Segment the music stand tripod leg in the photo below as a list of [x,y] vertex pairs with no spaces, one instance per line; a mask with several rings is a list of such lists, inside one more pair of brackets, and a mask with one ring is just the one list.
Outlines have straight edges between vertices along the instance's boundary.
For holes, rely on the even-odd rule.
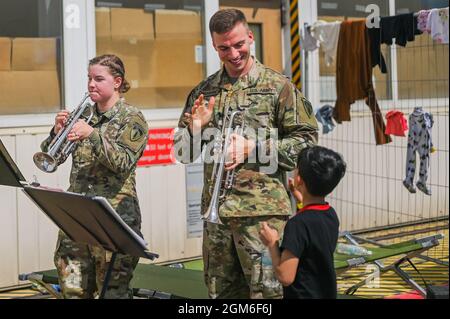
[[111,275],[116,257],[117,253],[113,251],[112,255],[108,269],[103,282],[101,294],[100,293],[99,299],[104,299],[108,285]]

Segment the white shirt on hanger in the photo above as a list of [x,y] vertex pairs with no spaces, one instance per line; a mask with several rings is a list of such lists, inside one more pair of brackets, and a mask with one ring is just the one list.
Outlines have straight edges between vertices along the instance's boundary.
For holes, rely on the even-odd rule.
[[340,21],[332,22],[328,22],[320,20],[311,25],[311,31],[310,29],[312,37],[319,41],[321,47],[325,54],[325,61],[327,66],[330,66],[334,61],[336,57],[339,37],[341,23]]

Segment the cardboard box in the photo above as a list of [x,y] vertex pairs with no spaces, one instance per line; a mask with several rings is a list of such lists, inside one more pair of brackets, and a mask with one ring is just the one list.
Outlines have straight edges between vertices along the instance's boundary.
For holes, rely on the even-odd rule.
[[156,99],[155,88],[151,87],[142,87],[136,88],[132,87],[128,92],[124,94],[126,102],[140,109],[151,108],[156,108]]
[[156,85],[158,87],[195,87],[204,77],[204,63],[196,63],[196,46],[202,44],[200,40],[193,40],[189,39],[185,40],[177,40],[175,45],[173,40],[157,40],[155,42],[155,55],[156,63],[153,72],[155,72],[157,78]]
[[184,108],[187,98],[193,87],[174,87],[172,88],[157,88],[155,94],[156,92],[156,108]]
[[138,88],[131,88],[130,91],[125,94],[125,98],[128,103],[141,109],[156,108],[180,108],[184,107],[186,100],[188,95],[192,89],[192,87],[183,87],[165,88],[143,87]]
[[59,110],[61,105],[60,90],[60,86],[57,71],[0,71],[0,114],[15,114],[34,113],[53,112]]
[[202,30],[201,15],[197,12],[182,10],[155,10],[155,34],[156,39],[186,39],[186,38],[198,40],[202,40]]
[[0,71],[3,70],[3,71],[12,69],[11,68],[11,39],[9,38],[4,37],[0,37]]
[[142,9],[116,8],[111,8],[111,37],[116,40],[122,39],[128,40],[132,43],[139,40],[150,40],[154,39],[154,22],[153,13],[146,12]]
[[112,40],[104,38],[97,38],[97,54],[114,54],[121,58],[125,67],[125,76],[128,81],[138,83],[137,87],[152,87],[156,85],[157,75],[155,69],[156,61],[154,44],[154,40],[143,40],[139,41],[135,44],[130,44],[129,42],[121,40]]
[[96,8],[95,10],[96,32],[96,36],[97,38],[101,37],[105,37],[107,38],[111,37],[111,15],[110,8]]
[[57,55],[56,38],[14,38],[12,41],[12,64],[11,69],[18,71],[45,70],[57,70]]

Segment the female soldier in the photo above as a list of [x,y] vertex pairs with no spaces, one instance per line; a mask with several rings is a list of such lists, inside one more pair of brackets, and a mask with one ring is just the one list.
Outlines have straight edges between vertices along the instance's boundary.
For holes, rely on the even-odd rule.
[[[136,164],[144,149],[147,141],[148,127],[143,115],[137,108],[127,104],[121,94],[127,92],[130,86],[125,79],[125,69],[121,59],[114,55],[102,55],[89,60],[88,77],[88,90],[91,99],[94,103],[94,115],[90,123],[80,120],[74,125],[68,136],[68,140],[77,142],[77,146],[72,155],[73,160],[68,191],[105,197],[121,217],[140,236],[141,216],[135,186],[135,172]],[[64,298],[92,298],[101,290],[104,276],[112,254],[100,247],[73,242],[60,230],[54,258]],[[132,298],[129,285],[139,257],[117,254],[105,298]],[[52,139],[63,127],[69,115],[66,109],[57,114],[54,126],[49,137],[42,143],[41,147],[45,152]]]

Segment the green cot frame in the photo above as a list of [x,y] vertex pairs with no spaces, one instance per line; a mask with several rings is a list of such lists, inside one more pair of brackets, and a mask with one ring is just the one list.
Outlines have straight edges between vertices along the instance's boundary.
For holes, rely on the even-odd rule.
[[[417,257],[422,258],[421,254],[430,249],[439,245],[439,240],[444,238],[443,234],[439,234],[418,239],[410,240],[395,244],[385,245],[353,235],[349,232],[344,232],[340,235],[345,238],[348,242],[355,245],[359,245],[359,241],[378,246],[368,248],[373,254],[365,256],[352,256],[336,253],[334,255],[334,264],[336,272],[339,275],[352,268],[365,264],[373,263],[377,266],[378,270],[369,275],[361,281],[347,289],[345,294],[354,294],[360,288],[382,274],[388,271],[393,271],[411,287],[419,292],[422,296],[426,297],[426,290],[411,278],[401,267],[404,263],[408,262],[412,264],[411,258]],[[397,257],[388,265],[384,265],[383,260],[392,257]]]
[[[367,241],[380,247],[370,248],[372,255],[364,256],[352,256],[334,253],[334,264],[337,274],[339,275],[352,268],[366,264],[375,264],[379,270],[369,275],[361,281],[346,290],[345,294],[337,297],[343,300],[347,295],[352,295],[361,287],[383,273],[392,270],[410,286],[424,296],[426,295],[425,289],[415,282],[401,267],[412,258],[420,256],[424,252],[438,245],[444,235],[440,234],[389,245],[384,245],[357,237],[348,232],[340,234],[349,242],[358,245],[358,241]],[[162,299],[175,299],[179,298],[194,299],[208,299],[208,293],[205,285],[202,271],[149,264],[138,264],[134,274],[131,286],[136,297]],[[22,281],[26,279],[44,286],[54,297],[61,298],[60,293],[56,291],[53,285],[58,283],[56,270],[49,270],[21,276]],[[384,265],[382,260],[391,257],[398,257],[388,265]]]

